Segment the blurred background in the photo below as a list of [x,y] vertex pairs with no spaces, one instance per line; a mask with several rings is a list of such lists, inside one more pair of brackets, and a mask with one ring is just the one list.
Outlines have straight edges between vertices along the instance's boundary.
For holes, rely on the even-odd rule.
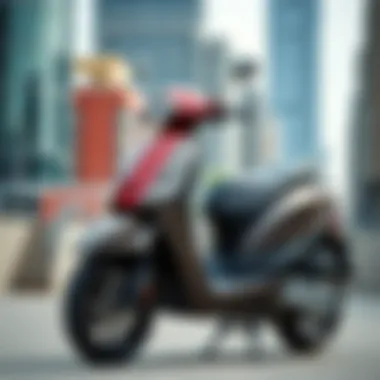
[[[0,359],[3,346],[9,345],[7,360],[0,361],[7,375],[18,367],[17,356],[27,352],[27,344],[10,334],[23,328],[24,339],[29,340],[28,322],[16,318],[35,318],[39,330],[51,325],[50,296],[59,294],[75,257],[72,246],[87,220],[102,212],[103,193],[113,175],[112,170],[104,171],[104,165],[115,168],[120,157],[135,145],[145,132],[136,122],[120,137],[120,126],[129,123],[120,119],[97,133],[98,122],[91,130],[77,124],[79,111],[74,97],[84,84],[74,64],[85,58],[115,57],[132,69],[131,80],[123,91],[141,94],[152,113],[158,112],[162,91],[173,85],[191,86],[216,97],[233,97],[239,87],[239,99],[245,111],[242,120],[227,120],[222,130],[206,129],[198,136],[204,152],[205,188],[216,178],[271,163],[296,164],[316,163],[321,167],[328,183],[339,199],[344,215],[356,270],[353,287],[361,301],[372,295],[368,308],[375,307],[380,289],[380,116],[379,112],[380,76],[380,3],[376,0],[47,0],[0,0],[0,245],[0,291],[1,295]],[[237,85],[231,77],[231,68],[238,62],[255,62],[255,76],[251,82]],[[33,368],[49,367],[49,358],[35,364],[26,361],[24,376]],[[100,140],[112,145],[100,152],[91,149],[91,141]],[[42,295],[49,298],[40,311],[36,305]],[[78,172],[77,166],[86,165],[87,169]],[[33,293],[26,301],[19,296]],[[379,379],[373,372],[367,379]],[[56,343],[46,343],[53,351]]]

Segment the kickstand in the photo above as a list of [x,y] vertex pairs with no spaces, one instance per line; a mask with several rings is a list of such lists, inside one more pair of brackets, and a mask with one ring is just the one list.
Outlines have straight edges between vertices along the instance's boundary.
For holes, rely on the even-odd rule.
[[251,358],[254,357],[262,357],[264,352],[262,339],[261,338],[261,324],[259,320],[255,319],[251,319],[247,320],[227,317],[228,318],[222,318],[217,322],[216,327],[213,331],[206,345],[201,351],[200,357],[209,360],[215,360],[220,350],[222,340],[234,327],[241,326],[244,337],[248,339],[248,347],[245,352],[247,357]]
[[228,318],[223,318],[218,320],[216,326],[213,331],[204,348],[201,349],[200,357],[204,359],[210,360],[214,360],[217,356],[223,339],[231,329],[233,325],[233,321]]
[[246,353],[248,357],[261,357],[264,352],[263,346],[263,342],[261,338],[261,324],[259,320],[255,319],[256,320],[252,320],[246,321],[243,325],[243,331],[244,335],[248,340],[248,347]]

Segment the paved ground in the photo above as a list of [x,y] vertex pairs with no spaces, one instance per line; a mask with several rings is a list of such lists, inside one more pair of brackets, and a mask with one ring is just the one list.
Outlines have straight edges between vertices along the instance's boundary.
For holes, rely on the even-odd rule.
[[78,362],[71,352],[59,327],[59,299],[31,297],[27,298],[0,298],[0,379],[108,379],[185,379],[210,380],[215,379],[256,380],[286,379],[329,380],[380,380],[380,301],[357,299],[352,302],[344,326],[327,351],[318,357],[300,359],[285,353],[270,332],[264,333],[265,349],[260,356],[248,358],[242,354],[243,342],[238,332],[225,342],[224,353],[213,363],[203,361],[198,358],[197,351],[204,341],[210,331],[212,321],[198,320],[185,320],[168,316],[162,316],[158,319],[156,331],[141,356],[132,366],[113,370],[92,370]]

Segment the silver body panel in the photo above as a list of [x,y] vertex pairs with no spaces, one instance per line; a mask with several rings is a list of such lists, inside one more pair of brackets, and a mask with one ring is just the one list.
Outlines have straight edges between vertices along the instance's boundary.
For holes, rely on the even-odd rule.
[[121,217],[110,215],[96,221],[90,224],[79,242],[79,252],[85,256],[93,254],[102,250],[116,253],[119,255],[144,255],[148,253],[150,248],[154,241],[155,233],[153,227],[142,225],[131,218]]
[[[331,200],[327,192],[320,187],[313,185],[307,185],[299,188],[292,191],[287,195],[280,199],[272,205],[268,212],[262,216],[258,223],[253,226],[247,233],[243,240],[240,251],[244,254],[252,254],[252,252],[261,252],[263,243],[269,238],[274,231],[286,226],[287,222],[294,216],[303,211],[317,204],[328,206]],[[318,212],[316,212],[313,222],[307,232],[304,230],[299,233],[295,230],[293,236],[298,245],[300,236],[304,240],[316,235],[324,228],[326,220],[326,207],[317,207]]]

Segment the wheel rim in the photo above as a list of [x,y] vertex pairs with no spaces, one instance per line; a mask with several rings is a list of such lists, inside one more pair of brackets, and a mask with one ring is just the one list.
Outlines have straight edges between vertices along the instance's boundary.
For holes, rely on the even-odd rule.
[[294,313],[296,313],[297,328],[299,332],[311,339],[321,338],[329,332],[340,314],[345,287],[340,275],[339,260],[337,260],[333,251],[326,247],[319,247],[317,251],[312,258],[307,264],[308,270],[295,273],[287,282],[285,292],[286,303],[291,306]]
[[115,347],[125,342],[137,323],[139,318],[138,305],[138,293],[135,279],[133,275],[117,268],[109,268],[98,273],[93,277],[94,282],[89,286],[84,309],[86,323],[85,330],[88,339],[92,344],[102,348],[110,348]]

